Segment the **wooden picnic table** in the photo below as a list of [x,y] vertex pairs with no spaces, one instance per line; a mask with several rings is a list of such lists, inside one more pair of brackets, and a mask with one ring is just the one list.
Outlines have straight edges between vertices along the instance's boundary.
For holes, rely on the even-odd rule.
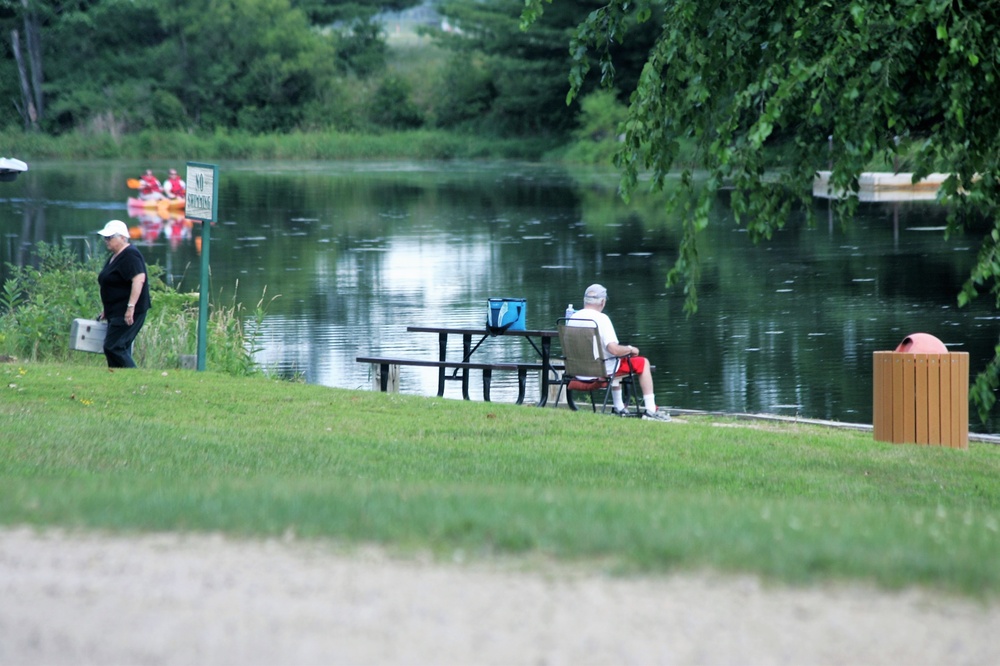
[[[446,361],[448,341],[450,336],[461,336],[463,353],[462,362],[470,362],[470,358],[487,338],[496,337],[521,337],[527,339],[541,359],[541,378],[539,407],[544,407],[547,403],[550,378],[553,368],[551,360],[551,340],[559,336],[557,330],[508,330],[493,335],[484,328],[416,326],[407,326],[407,332],[430,333],[437,334],[439,339],[439,359],[442,363]],[[447,379],[447,368],[440,365],[438,376],[438,396],[444,395],[444,386]],[[468,396],[468,374],[462,374],[463,396]],[[473,346],[474,337],[480,338]]]

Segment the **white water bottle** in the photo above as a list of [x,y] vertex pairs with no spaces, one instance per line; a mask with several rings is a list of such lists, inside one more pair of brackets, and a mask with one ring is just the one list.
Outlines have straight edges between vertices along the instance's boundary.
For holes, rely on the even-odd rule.
[[571,318],[575,312],[575,311],[572,304],[569,304],[565,312],[565,318]]

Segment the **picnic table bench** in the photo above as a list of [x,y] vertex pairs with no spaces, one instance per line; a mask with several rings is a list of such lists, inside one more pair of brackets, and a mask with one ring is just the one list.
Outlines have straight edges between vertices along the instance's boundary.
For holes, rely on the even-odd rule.
[[[516,404],[522,404],[526,393],[527,375],[530,370],[540,371],[544,366],[540,363],[504,362],[479,362],[445,361],[383,357],[358,356],[355,361],[380,366],[380,391],[387,392],[391,366],[435,367],[440,369],[438,396],[444,396],[444,381],[461,381],[463,399],[469,400],[469,370],[482,371],[483,395],[484,402],[492,400],[490,393],[493,371],[509,371],[518,373],[518,396]],[[455,370],[454,374],[448,375],[446,370]]]

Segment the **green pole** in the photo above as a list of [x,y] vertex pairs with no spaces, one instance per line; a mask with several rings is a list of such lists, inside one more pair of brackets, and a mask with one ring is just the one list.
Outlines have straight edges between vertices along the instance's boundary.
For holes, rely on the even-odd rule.
[[207,336],[209,290],[210,286],[209,278],[210,266],[210,237],[211,221],[202,221],[202,256],[199,301],[199,313],[197,351],[197,370],[203,372],[206,368]]

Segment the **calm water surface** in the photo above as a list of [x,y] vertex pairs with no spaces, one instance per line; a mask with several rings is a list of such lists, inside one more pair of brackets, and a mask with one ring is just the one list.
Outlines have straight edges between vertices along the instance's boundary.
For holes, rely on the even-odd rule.
[[[681,224],[662,213],[662,202],[646,196],[626,207],[615,196],[616,174],[511,163],[220,163],[219,218],[211,233],[212,299],[253,307],[262,300],[268,311],[259,335],[260,363],[277,371],[302,374],[308,382],[346,389],[370,389],[369,367],[354,362],[357,355],[437,357],[436,336],[405,332],[409,324],[483,326],[488,297],[526,298],[528,328],[551,328],[569,303],[580,308],[584,287],[598,281],[609,287],[609,312],[622,339],[653,359],[658,403],[679,408],[789,414],[859,423],[872,423],[872,352],[893,349],[906,334],[921,331],[937,335],[954,351],[969,351],[974,373],[988,361],[997,342],[997,315],[986,298],[959,310],[955,297],[976,257],[977,236],[943,238],[944,210],[928,202],[867,204],[847,229],[827,221],[828,201],[815,201],[816,225],[797,214],[772,240],[757,246],[733,223],[725,194],[717,200],[711,225],[700,241],[699,311],[686,317],[680,288],[665,288],[666,275],[677,253]],[[162,264],[173,284],[196,291],[200,279],[199,228],[128,214],[126,181],[147,164],[101,163],[37,163],[14,183],[0,184],[0,260],[17,264],[30,260],[34,241],[67,242],[82,253],[99,251],[93,232],[113,217],[143,230],[139,245],[149,261]],[[486,341],[476,356],[501,360],[534,354],[524,341],[498,338]],[[432,396],[436,391],[436,370],[402,368],[402,392]],[[514,377],[494,378],[493,400],[514,400]],[[996,432],[995,422],[982,427],[973,415],[972,430]],[[447,397],[460,397],[458,385],[449,383]],[[150,164],[159,173],[177,164]]]

